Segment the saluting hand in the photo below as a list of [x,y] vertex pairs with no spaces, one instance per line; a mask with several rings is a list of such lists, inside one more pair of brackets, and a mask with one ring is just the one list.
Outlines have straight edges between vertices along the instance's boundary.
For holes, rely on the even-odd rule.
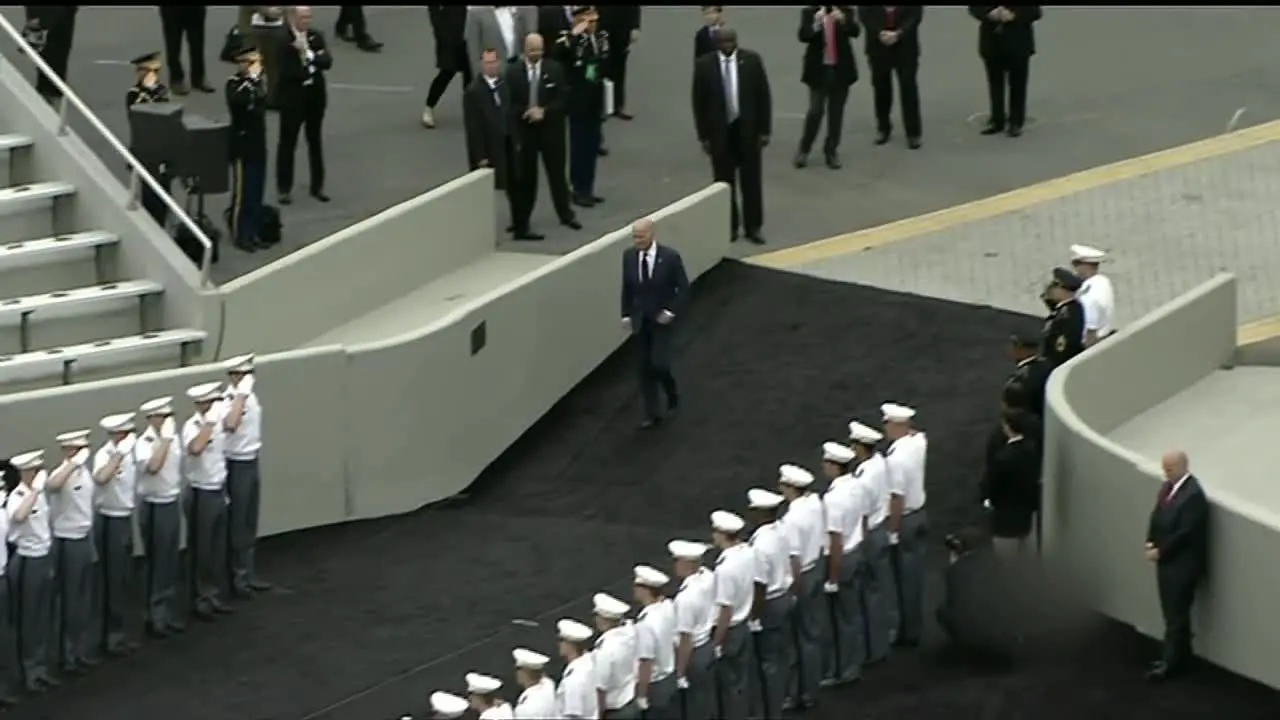
[[633,29],[630,34],[630,44],[635,44],[639,42],[640,36],[640,29]]
[[305,52],[307,49],[307,39],[305,33],[296,33],[294,36],[293,47],[300,52]]
[[1004,17],[1004,7],[994,7],[987,15],[988,19],[997,22],[1003,21]]
[[815,22],[821,22],[825,18],[826,12],[824,8],[820,7],[814,14],[814,18]]
[[846,18],[845,14],[838,8],[834,8],[832,12],[832,16],[837,23],[841,23],[845,22]]
[[576,36],[585,33],[588,27],[588,23],[585,21],[581,21],[574,25],[572,29],[572,34]]
[[158,73],[151,69],[144,77],[142,82],[143,88],[151,89],[155,87],[158,82]]

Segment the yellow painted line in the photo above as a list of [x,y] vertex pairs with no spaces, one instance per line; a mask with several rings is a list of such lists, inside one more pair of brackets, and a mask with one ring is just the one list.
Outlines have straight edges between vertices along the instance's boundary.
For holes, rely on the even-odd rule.
[[1238,329],[1237,346],[1243,346],[1280,337],[1280,316],[1275,316],[1241,325]]
[[1082,171],[994,196],[883,225],[754,256],[748,262],[769,268],[791,268],[908,239],[942,231],[967,223],[988,219],[1088,190],[1251,148],[1280,139],[1280,120],[1264,124],[1138,157]]

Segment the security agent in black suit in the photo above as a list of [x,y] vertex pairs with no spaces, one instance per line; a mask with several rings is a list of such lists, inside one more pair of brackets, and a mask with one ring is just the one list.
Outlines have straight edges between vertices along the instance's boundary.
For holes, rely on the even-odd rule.
[[1029,413],[1021,410],[1007,410],[1001,417],[1002,442],[990,452],[981,487],[982,503],[989,512],[988,519],[993,542],[998,552],[1011,553],[1022,551],[1033,529],[1033,518],[1039,507],[1040,493],[1040,453],[1034,436],[1036,421]]
[[809,89],[809,103],[799,147],[793,163],[796,168],[805,167],[824,115],[827,119],[827,133],[824,145],[824,156],[829,169],[841,168],[838,152],[842,131],[844,111],[850,88],[859,79],[852,41],[861,32],[851,6],[807,6],[801,10],[798,39],[806,48],[803,60],[802,81]]
[[[1042,18],[1041,5],[1024,6],[968,6],[970,15],[980,22],[978,49],[984,65],[989,93],[990,109],[989,119],[982,132],[985,136],[1005,131],[1009,137],[1020,137],[1026,118],[1027,90],[1030,58],[1036,51],[1033,23]],[[1008,110],[1006,114],[1005,97],[1006,84],[1008,88]]]
[[606,5],[598,7],[600,28],[609,36],[611,48],[606,75],[612,80],[614,89],[614,100],[613,117],[626,121],[632,120],[634,116],[627,111],[627,65],[631,45],[638,40],[641,27],[641,6]]
[[711,159],[715,181],[728,183],[733,189],[731,212],[731,239],[736,241],[740,224],[738,195],[741,195],[741,223],[748,241],[758,245],[766,243],[761,232],[763,222],[762,151],[769,143],[772,132],[772,103],[769,82],[763,61],[758,53],[738,47],[736,30],[722,26],[716,33],[719,44],[717,52],[704,55],[695,62],[692,87],[693,114],[699,142]]
[[718,34],[724,23],[723,6],[701,6],[704,20],[704,25],[695,32],[694,41],[694,58],[695,62],[704,55],[715,52],[719,46]]
[[865,48],[871,72],[877,128],[876,145],[886,144],[892,133],[893,79],[896,74],[902,109],[902,118],[909,148],[917,149],[921,146],[922,124],[917,76],[920,55],[919,30],[924,8],[916,6],[858,6],[858,18],[866,31]]
[[327,105],[326,73],[334,62],[321,32],[311,28],[311,8],[294,6],[290,11],[279,54],[280,62],[277,95],[280,111],[280,130],[278,144],[276,174],[278,198],[281,205],[292,204],[291,192],[294,180],[295,152],[300,131],[305,135],[310,175],[310,196],[321,202],[330,202],[330,197],[324,192],[325,174],[322,128]]
[[[160,5],[159,10],[166,53],[170,66],[170,81],[176,95],[186,95],[189,87],[204,93],[213,93],[217,90],[207,82],[204,54],[205,42],[206,6]],[[191,85],[187,86],[187,78],[181,59],[182,42],[184,35],[187,40],[191,74]]]
[[622,325],[632,334],[639,357],[640,382],[645,415],[641,428],[651,428],[661,423],[663,416],[658,407],[658,387],[665,393],[668,413],[674,413],[680,404],[677,384],[671,369],[671,336],[688,294],[689,284],[681,256],[675,249],[655,243],[652,220],[640,219],[633,226],[634,246],[623,253],[621,307]]
[[1020,331],[1010,335],[1010,355],[1016,367],[1005,383],[1005,389],[1018,397],[1014,406],[1027,410],[1042,419],[1044,414],[1045,390],[1052,367],[1039,354],[1041,339],[1038,332]]
[[1149,681],[1162,682],[1184,671],[1192,656],[1191,610],[1196,592],[1206,573],[1208,562],[1208,539],[1209,505],[1200,483],[1189,471],[1189,463],[1185,452],[1175,451],[1164,454],[1162,467],[1165,478],[1156,504],[1150,516],[1145,549],[1146,558],[1156,565],[1157,587],[1165,628],[1162,657],[1152,665],[1146,676]]
[[[169,90],[159,80],[159,73],[162,68],[161,56],[160,52],[150,52],[133,59],[137,79],[134,85],[129,88],[126,95],[126,108],[145,103],[166,103],[170,101]],[[168,214],[167,208],[162,199],[146,184],[141,184],[141,201],[144,208],[159,225],[164,229]],[[168,193],[171,184],[171,179],[164,161],[153,164],[146,168]]]
[[470,169],[490,168],[494,171],[495,189],[506,191],[511,217],[515,217],[514,195],[511,190],[512,174],[512,163],[515,153],[512,141],[510,120],[506,108],[510,101],[507,88],[501,77],[501,70],[504,63],[496,49],[487,49],[481,55],[481,74],[465,90],[463,96],[463,114],[469,165]]
[[1050,312],[1046,319],[1040,354],[1052,368],[1056,368],[1082,352],[1084,348],[1085,316],[1083,305],[1074,297],[1083,281],[1069,269],[1059,267],[1054,269],[1053,276],[1042,297]]
[[[65,82],[67,78],[68,64],[74,36],[76,14],[79,6],[24,6],[26,22],[23,33],[53,72]],[[42,73],[38,73],[36,84],[37,92],[48,101],[59,100],[63,94]]]
[[543,240],[543,235],[530,231],[529,221],[537,198],[539,159],[545,169],[555,209],[561,224],[574,230],[582,229],[570,205],[570,195],[566,175],[566,129],[565,104],[568,82],[562,66],[550,58],[544,58],[544,40],[540,34],[531,34],[525,37],[525,53],[521,60],[508,65],[504,81],[510,101],[507,108],[515,150],[514,173],[511,190],[515,195],[512,228],[514,240],[531,241]]

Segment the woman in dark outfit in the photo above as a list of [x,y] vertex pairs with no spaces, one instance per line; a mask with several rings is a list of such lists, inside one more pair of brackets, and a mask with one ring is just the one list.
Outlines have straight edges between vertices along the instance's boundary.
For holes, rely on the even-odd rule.
[[465,25],[468,11],[467,6],[442,6],[427,6],[434,37],[437,73],[430,86],[422,118],[423,125],[428,128],[435,128],[434,110],[456,74],[461,75],[463,92],[471,84],[472,74],[465,39]]
[[1002,416],[1003,445],[993,445],[988,448],[989,458],[982,489],[984,504],[990,511],[989,523],[994,546],[999,554],[1020,553],[1032,531],[1034,515],[1038,508],[1040,466],[1038,449],[1032,436],[1033,424],[1027,413],[1019,410],[1008,410]]

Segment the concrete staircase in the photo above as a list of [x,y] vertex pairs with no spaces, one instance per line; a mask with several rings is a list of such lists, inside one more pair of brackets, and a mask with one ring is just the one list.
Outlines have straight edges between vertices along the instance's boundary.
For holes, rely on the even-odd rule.
[[21,176],[30,163],[22,162],[21,154],[33,152],[32,138],[0,130],[0,394],[73,383],[138,372],[180,367],[198,355],[206,334],[202,329],[165,328],[163,286],[153,280],[119,277],[115,253],[123,238],[92,227],[74,227],[76,188],[72,183]]

